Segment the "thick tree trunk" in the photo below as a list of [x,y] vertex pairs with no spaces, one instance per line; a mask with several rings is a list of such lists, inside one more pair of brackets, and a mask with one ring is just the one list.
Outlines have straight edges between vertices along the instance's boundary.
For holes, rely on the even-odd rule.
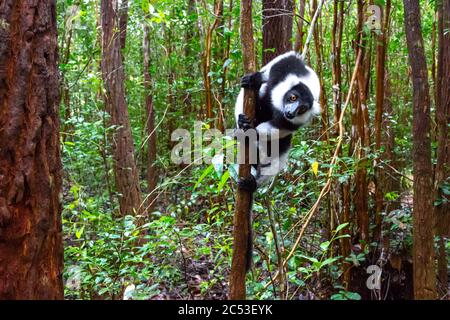
[[[230,287],[229,300],[241,300],[246,298],[245,278],[246,274],[246,267],[248,264],[247,258],[249,233],[249,226],[251,222],[249,214],[251,207],[252,194],[244,190],[238,189],[236,199],[236,204],[233,225],[233,248],[232,263],[230,277]],[[255,72],[256,68],[253,33],[252,10],[252,0],[241,0],[241,10],[240,29],[241,43],[243,55],[244,72],[247,74]],[[245,90],[244,99],[244,112],[249,119],[253,119],[255,110],[254,101],[254,93],[250,90]],[[246,158],[245,164],[239,165],[239,177],[247,177],[251,174],[249,162],[249,147],[247,142],[244,147]]]
[[[440,237],[439,242],[438,265],[438,279],[444,294],[448,292],[448,265],[445,247],[445,238],[450,236],[450,207],[448,202],[442,201],[446,196],[441,189],[442,185],[449,176],[450,152],[450,143],[448,139],[448,124],[450,119],[450,34],[448,31],[450,27],[450,0],[442,0],[438,8],[439,21],[438,32],[439,38],[438,63],[436,99],[437,147],[437,159],[434,176],[436,195],[439,205],[435,206],[436,231]],[[447,201],[450,200],[447,195]]]
[[414,176],[413,225],[413,265],[414,295],[415,299],[436,299],[436,275],[435,266],[433,209],[432,183],[431,147],[430,134],[430,99],[427,69],[421,27],[420,8],[418,0],[404,0],[405,29],[410,63],[412,70],[413,94],[413,172]]
[[56,6],[54,0],[31,0],[27,1],[3,0],[0,4],[0,299],[63,299],[62,273],[63,269],[63,259],[59,194],[61,190],[61,165],[59,139],[59,88],[56,17]]
[[150,70],[150,29],[147,23],[144,26],[144,40],[143,44],[144,64],[144,76],[145,98],[147,117],[146,123],[148,144],[147,175],[148,191],[146,210],[150,212],[154,207],[154,203],[156,198],[154,192],[157,180],[155,167],[156,153],[156,136],[154,120],[155,120],[152,91],[152,82]]
[[291,40],[292,36],[293,16],[294,5],[292,0],[263,0],[263,17],[262,21],[263,25],[262,27],[263,33],[263,65],[267,63],[275,57],[292,49],[292,44]]
[[113,139],[113,146],[114,168],[116,188],[119,193],[120,210],[122,215],[134,214],[139,212],[141,204],[140,189],[134,154],[134,146],[127,106],[125,98],[124,75],[124,71],[121,52],[120,33],[118,28],[119,22],[118,16],[117,1],[102,0],[101,4],[102,24],[102,73],[105,89],[105,106],[111,117],[111,124],[116,127]]

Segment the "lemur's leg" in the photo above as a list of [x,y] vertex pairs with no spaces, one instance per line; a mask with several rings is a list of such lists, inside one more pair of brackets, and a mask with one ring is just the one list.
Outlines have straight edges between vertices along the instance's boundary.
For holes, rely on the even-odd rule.
[[259,72],[254,72],[256,73],[248,74],[242,77],[241,82],[241,87],[244,88],[251,89],[258,93],[264,81],[263,82],[263,77],[261,73]]
[[241,189],[252,193],[255,192],[258,186],[257,187],[257,182],[255,177],[251,174],[251,175],[245,178],[240,178],[237,183],[239,188]]
[[[243,190],[245,190],[252,193],[256,191],[257,187],[255,176],[254,177],[251,173],[250,176],[245,178],[240,178],[238,181],[238,187]],[[253,127],[251,122],[245,114],[239,114],[238,117],[238,128],[243,130],[244,132],[252,128]]]
[[239,114],[238,117],[238,128],[243,130],[244,132],[252,128],[252,123],[249,119],[245,114]]

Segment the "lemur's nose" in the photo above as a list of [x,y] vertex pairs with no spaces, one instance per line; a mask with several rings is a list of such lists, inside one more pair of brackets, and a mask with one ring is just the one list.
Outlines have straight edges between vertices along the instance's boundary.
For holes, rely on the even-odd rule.
[[287,111],[286,113],[286,117],[289,119],[293,119],[295,116],[295,112]]

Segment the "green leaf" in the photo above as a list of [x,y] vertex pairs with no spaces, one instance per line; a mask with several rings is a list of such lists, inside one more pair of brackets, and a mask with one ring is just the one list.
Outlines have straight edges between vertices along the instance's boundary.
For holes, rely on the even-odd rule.
[[331,264],[339,259],[340,259],[339,255],[338,257],[334,257],[328,258],[322,262],[321,267],[323,267],[327,265]]
[[343,234],[345,235],[341,235],[333,239],[336,240],[343,238],[348,238],[352,237],[348,234]]
[[220,181],[218,185],[217,191],[219,194],[225,184],[228,180],[230,176],[230,172],[227,170],[222,176]]
[[194,191],[198,186],[210,172],[214,169],[214,165],[212,164],[206,168],[201,175],[194,186]]
[[324,251],[328,251],[327,250],[330,244],[330,241],[326,241],[320,244],[320,248]]
[[353,300],[361,300],[361,296],[358,293],[354,292],[345,292],[345,295],[348,299]]
[[339,232],[341,230],[349,225],[349,223],[347,222],[345,223],[344,223],[340,225],[336,228],[335,233]]
[[80,229],[75,232],[75,235],[77,239],[80,239],[84,231],[84,227],[85,228],[83,225]]

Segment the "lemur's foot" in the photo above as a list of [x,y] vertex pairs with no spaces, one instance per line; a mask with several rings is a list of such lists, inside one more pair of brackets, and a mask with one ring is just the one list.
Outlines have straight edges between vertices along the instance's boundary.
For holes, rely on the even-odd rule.
[[241,189],[252,193],[256,191],[257,187],[257,185],[256,180],[254,176],[250,175],[249,177],[245,178],[240,178],[237,183],[239,188]]
[[246,131],[252,128],[252,123],[249,119],[245,114],[239,114],[238,119],[238,128],[244,130],[242,131]]
[[241,82],[241,87],[243,88],[257,90],[258,92],[262,84],[262,77],[260,72],[254,72],[256,73],[248,74],[242,77]]

